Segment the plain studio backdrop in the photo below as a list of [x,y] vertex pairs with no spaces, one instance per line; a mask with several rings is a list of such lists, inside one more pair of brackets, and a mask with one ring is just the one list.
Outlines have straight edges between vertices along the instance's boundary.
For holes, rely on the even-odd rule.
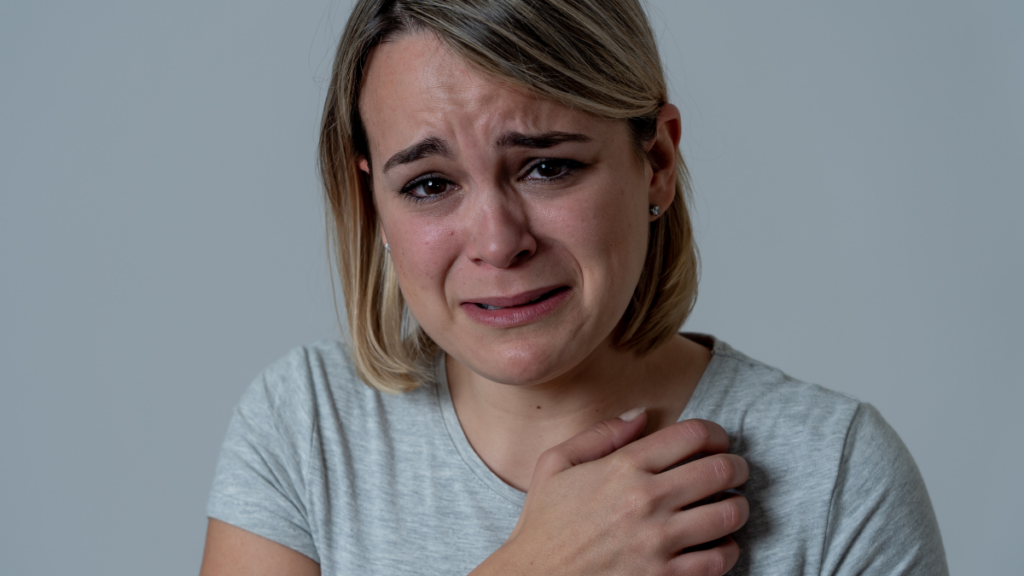
[[[20,2],[0,3],[0,574],[177,575],[198,571],[205,529],[205,502],[221,440],[235,402],[260,370],[294,346],[338,335],[314,153],[319,117],[335,45],[352,4],[344,1]],[[1024,282],[1024,4],[1010,1],[809,3],[660,2],[649,7],[676,102],[684,113],[683,151],[694,176],[697,233],[704,264],[700,297],[687,329],[715,334],[753,357],[874,404],[901,435],[921,468],[936,510],[953,574],[1010,574],[1024,566],[1024,497],[1022,337]]]

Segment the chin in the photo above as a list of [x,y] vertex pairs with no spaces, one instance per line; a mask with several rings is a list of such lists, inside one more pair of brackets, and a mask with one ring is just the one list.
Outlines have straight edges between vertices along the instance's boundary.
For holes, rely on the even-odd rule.
[[567,346],[568,339],[559,339],[558,344],[531,338],[523,341],[494,346],[485,351],[478,350],[470,355],[473,361],[463,363],[474,372],[491,381],[512,386],[527,386],[539,384],[552,380],[574,368],[587,356],[588,350],[581,350],[577,340],[575,346]]

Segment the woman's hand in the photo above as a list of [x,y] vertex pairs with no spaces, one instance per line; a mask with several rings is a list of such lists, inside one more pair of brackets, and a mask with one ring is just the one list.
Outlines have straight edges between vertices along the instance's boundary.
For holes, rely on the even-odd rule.
[[[631,421],[616,419],[605,421],[545,452],[538,460],[520,519],[506,543],[472,573],[587,575],[724,575],[736,562],[740,549],[729,536],[745,524],[749,511],[746,499],[739,495],[690,508],[685,508],[747,481],[749,467],[741,457],[725,453],[729,444],[725,431],[713,422],[698,420],[679,422],[634,442],[647,422],[643,413]],[[701,453],[707,456],[673,468],[680,463]],[[690,552],[686,548],[712,543]]]

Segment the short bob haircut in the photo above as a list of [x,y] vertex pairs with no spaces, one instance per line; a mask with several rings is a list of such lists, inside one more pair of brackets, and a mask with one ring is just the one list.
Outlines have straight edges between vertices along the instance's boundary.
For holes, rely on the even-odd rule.
[[[381,243],[379,224],[369,179],[357,166],[361,159],[371,160],[358,105],[360,88],[369,54],[375,46],[406,33],[428,31],[479,71],[574,109],[608,119],[626,120],[640,159],[657,164],[658,160],[643,152],[654,137],[659,110],[667,101],[667,91],[656,43],[640,0],[359,0],[352,11],[337,50],[322,119],[318,158],[326,195],[328,230],[344,295],[350,351],[356,372],[366,383],[385,392],[409,391],[429,377],[428,367],[439,348],[410,315],[397,282],[392,263]],[[612,336],[616,348],[644,354],[672,337],[690,314],[696,298],[699,263],[688,211],[690,199],[689,176],[681,156],[677,154],[676,197],[661,217],[650,223],[646,262],[632,298]]]

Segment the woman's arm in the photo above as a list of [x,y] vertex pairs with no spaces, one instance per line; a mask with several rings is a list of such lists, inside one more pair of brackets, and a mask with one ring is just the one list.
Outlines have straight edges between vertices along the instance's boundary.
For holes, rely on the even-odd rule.
[[211,518],[209,522],[200,576],[320,576],[320,566],[308,557],[287,547],[237,527]]

